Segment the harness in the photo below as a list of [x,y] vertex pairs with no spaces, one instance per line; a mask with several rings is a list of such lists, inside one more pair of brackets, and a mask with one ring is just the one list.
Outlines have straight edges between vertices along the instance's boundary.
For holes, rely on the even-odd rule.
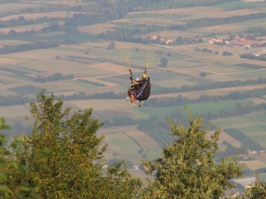
[[150,82],[150,78],[149,78],[145,80],[141,87],[137,92],[136,97],[137,100],[143,101],[148,99],[150,95],[150,90],[151,86]]

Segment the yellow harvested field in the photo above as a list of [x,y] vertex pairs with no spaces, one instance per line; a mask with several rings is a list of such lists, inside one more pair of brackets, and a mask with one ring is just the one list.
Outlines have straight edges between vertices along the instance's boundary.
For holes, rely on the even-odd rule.
[[184,37],[190,38],[196,36],[200,34],[192,32],[187,32],[176,30],[172,30],[170,31],[164,31],[160,34],[165,38],[168,38],[174,40],[179,36]]
[[[37,87],[44,88],[51,92],[56,93],[56,95],[62,95],[76,94],[80,92],[84,92],[86,94],[92,94],[98,92],[99,94],[99,87],[91,88],[87,89],[84,87],[70,83],[67,81],[59,81],[55,82],[46,82],[45,84],[33,83],[32,85]],[[100,90],[101,94],[103,92],[110,92],[110,88],[108,87],[102,87]],[[69,81],[73,81],[75,80],[71,80]],[[113,87],[112,90],[113,92]]]
[[136,130],[133,131],[125,132],[126,136],[127,135],[136,141],[141,147],[141,148],[146,149],[157,147],[159,147],[158,143],[156,142],[150,137],[144,133],[140,131]]
[[[17,94],[7,89],[6,89],[4,84],[0,83],[0,96],[5,96],[3,97],[12,96],[16,96]],[[0,113],[1,111],[1,106],[0,108]],[[3,78],[1,77],[0,77],[1,80]]]
[[83,78],[79,78],[83,80],[88,80],[88,81],[97,83],[102,84],[108,87],[113,87],[120,86],[118,84],[114,83],[101,80],[96,78],[85,77]]
[[110,71],[118,74],[127,70],[127,67],[125,66],[118,65],[110,63],[97,63],[99,64],[95,64],[91,67],[96,68],[101,70]]
[[266,153],[261,153],[258,155],[251,155],[251,157],[255,157],[257,161],[258,160],[261,161],[265,163],[266,163]]
[[245,164],[245,166],[253,171],[257,170],[258,169],[265,168],[266,166],[266,164],[263,162],[259,160],[254,160],[250,161],[239,161],[239,163],[241,163]]
[[26,106],[22,105],[14,105],[12,106],[1,106],[0,109],[0,118],[3,117],[11,117],[22,116],[26,116],[30,114],[30,112],[28,108]]
[[[254,104],[259,105],[263,103],[266,103],[266,100],[258,97],[256,98],[252,98],[250,99]],[[265,87],[264,86],[264,88],[265,88]]]
[[75,6],[82,5],[80,6],[84,5],[88,5],[90,3],[84,3],[83,1],[79,0],[60,0],[44,1],[45,0],[41,1],[43,5],[44,4],[59,4],[71,6]]
[[29,43],[27,41],[17,40],[1,40],[0,46],[7,45],[15,45]]
[[[73,55],[71,56],[79,55],[79,52],[74,52],[76,51],[71,52],[67,51],[67,47],[63,46],[62,47],[49,49],[39,49],[28,51],[21,52],[9,54],[5,55],[5,57],[13,58],[16,59],[20,59],[40,61],[50,61],[50,62],[55,60],[56,56],[62,56]],[[65,47],[65,51],[61,48]]]
[[[114,20],[114,23],[116,23],[116,30],[121,31],[119,30],[123,28],[127,29],[129,25],[139,24],[141,23],[153,25],[157,25],[163,27],[156,32],[163,32],[163,30],[166,23],[168,26],[172,25],[183,24],[182,22],[170,20],[169,21],[168,16],[164,17],[165,18],[156,19],[150,18],[146,18],[146,16],[143,16],[143,18],[131,19],[120,19]],[[146,30],[148,29],[146,28],[145,28]]]
[[13,59],[8,58],[0,57],[0,66],[3,65],[13,65],[21,63],[23,63],[23,60],[19,60]]
[[217,32],[226,31],[233,30],[237,30],[240,28],[238,27],[234,24],[223,24],[225,25],[221,25],[211,26],[205,27],[194,29],[200,32]]
[[0,8],[0,12],[2,13],[8,11],[15,11],[28,8],[32,7],[36,7],[41,5],[29,3],[18,3],[20,4],[12,3],[8,3],[6,4],[1,4]]
[[55,17],[62,18],[71,17],[75,14],[84,13],[82,12],[72,12],[60,11],[58,12],[54,12],[40,13],[28,14],[30,13],[24,14],[13,15],[9,16],[0,18],[0,20],[5,21],[12,19],[16,19],[20,17],[21,16],[25,17],[27,20],[30,19],[35,19],[43,17],[47,17],[46,16],[49,18],[51,17]]

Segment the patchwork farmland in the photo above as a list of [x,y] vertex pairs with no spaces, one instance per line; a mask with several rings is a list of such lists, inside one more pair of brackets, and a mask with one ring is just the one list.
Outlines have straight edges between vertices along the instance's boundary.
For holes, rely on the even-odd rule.
[[[36,95],[44,88],[47,94],[53,93],[56,97],[65,100],[64,107],[71,107],[73,111],[94,108],[93,117],[106,123],[98,134],[105,136],[104,142],[109,146],[106,156],[106,160],[123,159],[138,164],[140,158],[154,159],[160,156],[162,148],[172,140],[167,118],[172,118],[176,124],[182,124],[187,114],[183,106],[187,106],[193,115],[204,114],[206,122],[222,128],[221,137],[219,142],[220,152],[229,149],[224,140],[236,148],[249,142],[248,151],[261,151],[266,148],[265,106],[266,102],[266,68],[265,61],[241,58],[240,54],[251,54],[258,51],[263,51],[265,44],[248,48],[233,47],[226,43],[234,39],[247,38],[264,42],[266,37],[265,17],[266,5],[261,2],[241,2],[235,1],[207,6],[202,5],[187,7],[179,1],[179,7],[169,10],[166,5],[158,4],[153,8],[143,7],[131,11],[119,18],[114,14],[109,16],[100,9],[92,10],[92,3],[84,1],[23,1],[0,4],[0,117],[4,117],[12,127],[20,121],[24,126],[30,125],[24,118],[30,115],[29,103],[36,101]],[[129,86],[129,65],[135,78],[140,77],[145,66],[148,66],[148,74],[151,78],[152,88],[150,99],[140,108],[136,105],[129,108],[129,102],[125,102],[126,92]],[[256,159],[266,165],[266,158],[262,155]],[[221,44],[209,44],[212,39],[222,40]],[[248,164],[256,171],[256,161]],[[161,42],[153,43],[149,40],[153,37]],[[88,18],[96,12],[98,18]],[[163,58],[167,60],[166,66],[162,62]],[[215,16],[215,22],[208,16]],[[116,45],[110,49],[112,41]],[[148,25],[155,25],[152,30]],[[166,40],[173,42],[167,45]],[[183,102],[178,101],[181,95]],[[203,24],[200,28],[196,24]],[[9,134],[15,135],[15,131]],[[167,24],[167,28],[162,28]]]

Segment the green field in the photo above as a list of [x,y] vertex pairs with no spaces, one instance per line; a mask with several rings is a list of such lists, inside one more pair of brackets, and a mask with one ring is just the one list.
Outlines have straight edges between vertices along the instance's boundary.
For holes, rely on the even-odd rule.
[[84,82],[77,80],[71,80],[66,82],[72,84],[87,88],[95,88],[100,86],[92,83],[94,82]]
[[[15,87],[8,90],[10,90],[18,94],[23,95],[27,95],[32,94],[37,95],[42,89],[43,88],[39,88],[34,86],[22,86],[20,87]],[[49,94],[49,91],[48,92]]]
[[[223,101],[213,102],[203,103],[191,104],[187,105],[187,106],[192,114],[199,114],[212,112],[213,113],[218,113],[219,111],[226,110],[234,109],[235,108],[235,104],[236,102],[240,102],[244,105],[246,104],[246,100],[239,101],[233,100],[229,100],[227,101]],[[144,106],[140,109],[137,107],[133,109],[136,114],[140,113],[140,112],[147,117],[154,116],[155,116],[162,119],[170,115],[171,112],[178,109],[180,110],[182,114],[186,115],[186,110],[185,112],[184,106],[180,106],[162,107],[146,107]]]
[[[224,129],[232,128],[236,128],[240,131],[239,135],[245,134],[244,138],[245,137],[247,136],[263,147],[266,148],[266,138],[265,140],[266,134],[266,128],[265,121],[266,115],[263,111],[262,113],[256,113],[246,116],[230,118],[231,119],[221,119],[213,121],[214,124],[223,128]],[[236,138],[236,139],[240,141],[240,138]]]
[[110,135],[105,135],[105,140],[108,142],[110,147],[112,147],[116,151],[121,154],[128,154],[128,155],[137,153],[139,149],[139,147],[132,139],[127,136],[123,134],[114,134]]

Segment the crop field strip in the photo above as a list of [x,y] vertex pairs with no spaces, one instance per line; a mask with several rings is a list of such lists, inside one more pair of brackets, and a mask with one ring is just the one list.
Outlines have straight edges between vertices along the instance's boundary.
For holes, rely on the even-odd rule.
[[232,129],[224,129],[225,132],[242,143],[244,145],[242,146],[247,146],[247,148],[248,148],[252,151],[256,151],[265,150],[265,149],[251,138],[247,136],[239,130],[235,128],[230,128]]
[[266,168],[266,164],[261,161],[257,160],[254,160],[250,161],[239,161],[239,163],[241,163],[245,164],[245,166],[255,172],[257,169]]
[[[220,138],[218,142],[219,145],[222,145],[224,141],[226,141],[230,143],[230,144],[236,148],[240,148],[242,144],[240,143],[242,142],[240,142],[234,138],[230,136],[230,135],[226,133],[222,130],[221,130],[220,134]],[[211,131],[212,134],[215,132]],[[210,133],[207,134],[210,135]]]
[[110,135],[110,134],[105,135],[105,140],[107,141],[108,145],[114,149],[118,152],[122,154],[133,154],[137,153],[140,148],[138,144],[128,136],[123,133],[116,133],[118,134],[114,134]]
[[16,107],[16,105],[11,107],[9,106],[4,106],[0,107],[0,117],[12,117],[23,116],[23,117],[30,114],[29,111],[29,110],[26,106],[22,105],[17,105]]

